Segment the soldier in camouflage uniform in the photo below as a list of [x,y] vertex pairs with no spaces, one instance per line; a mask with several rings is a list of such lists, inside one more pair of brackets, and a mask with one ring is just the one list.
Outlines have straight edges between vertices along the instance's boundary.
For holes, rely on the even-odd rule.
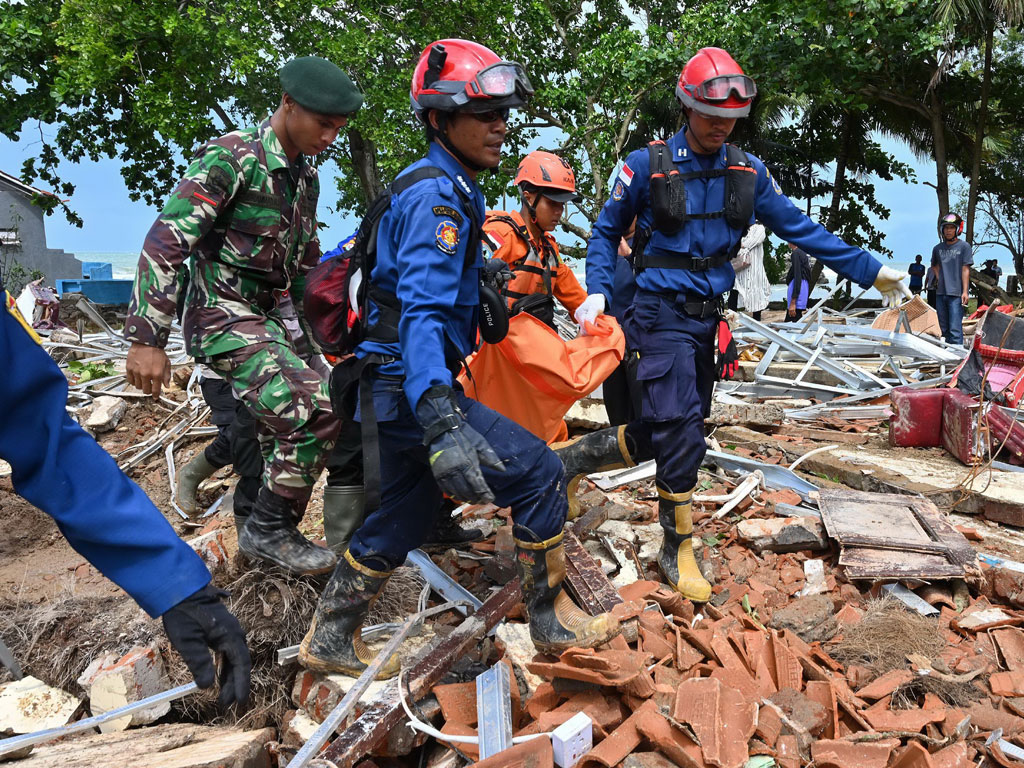
[[331,411],[327,382],[296,353],[277,308],[281,292],[289,290],[301,322],[306,273],[320,260],[315,214],[319,190],[317,173],[307,158],[328,148],[363,98],[344,72],[326,60],[307,56],[287,63],[280,72],[284,93],[277,111],[260,126],[230,133],[202,146],[148,234],[139,262],[124,336],[133,343],[126,362],[129,382],[156,396],[169,379],[170,366],[164,349],[175,310],[182,269],[191,271],[183,321],[187,351],[222,377],[257,420],[265,463],[262,485],[252,512],[239,535],[239,548],[248,555],[271,562],[298,574],[330,571],[336,556],[304,538],[296,526],[341,425]]

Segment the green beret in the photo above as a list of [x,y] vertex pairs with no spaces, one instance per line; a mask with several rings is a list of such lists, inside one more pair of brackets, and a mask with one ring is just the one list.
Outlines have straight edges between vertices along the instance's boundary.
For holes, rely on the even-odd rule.
[[297,103],[309,110],[326,115],[349,115],[355,113],[363,103],[363,96],[345,72],[330,61],[314,56],[307,56],[291,60],[282,67],[279,74],[282,87]]

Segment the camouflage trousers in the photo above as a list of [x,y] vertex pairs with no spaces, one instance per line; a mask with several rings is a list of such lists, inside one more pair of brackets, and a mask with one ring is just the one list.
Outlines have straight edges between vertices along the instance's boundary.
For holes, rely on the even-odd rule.
[[236,397],[243,402],[258,423],[257,429],[264,458],[263,484],[271,491],[300,505],[305,504],[333,446],[341,424],[332,412],[327,382],[287,345],[276,342],[261,342],[215,356],[206,363],[230,385]]

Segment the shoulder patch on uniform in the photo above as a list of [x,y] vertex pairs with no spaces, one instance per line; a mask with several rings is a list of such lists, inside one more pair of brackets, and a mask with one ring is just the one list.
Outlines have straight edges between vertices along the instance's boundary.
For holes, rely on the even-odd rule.
[[440,205],[442,206],[434,206],[431,211],[436,215],[446,217],[454,220],[460,226],[463,222],[463,215],[451,206]]
[[624,189],[622,180],[617,180],[612,193],[612,199],[617,202],[621,200],[624,195]]
[[206,182],[212,191],[226,193],[230,190],[233,180],[228,172],[220,166],[214,165],[208,170]]
[[777,195],[782,195],[782,191],[781,187],[775,178],[771,174],[770,170],[766,168],[766,172],[774,190]]
[[440,222],[435,229],[435,243],[438,249],[449,255],[454,255],[457,250],[459,237],[458,228],[454,222],[446,219]]
[[628,187],[631,183],[634,174],[633,170],[629,168],[628,164],[624,164],[621,170],[618,177],[621,183]]

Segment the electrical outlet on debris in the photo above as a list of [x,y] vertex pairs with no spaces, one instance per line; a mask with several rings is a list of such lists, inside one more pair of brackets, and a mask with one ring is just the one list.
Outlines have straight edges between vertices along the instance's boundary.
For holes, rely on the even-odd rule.
[[587,714],[579,712],[554,730],[551,735],[554,763],[560,768],[574,768],[582,756],[591,750],[593,745],[592,722]]

